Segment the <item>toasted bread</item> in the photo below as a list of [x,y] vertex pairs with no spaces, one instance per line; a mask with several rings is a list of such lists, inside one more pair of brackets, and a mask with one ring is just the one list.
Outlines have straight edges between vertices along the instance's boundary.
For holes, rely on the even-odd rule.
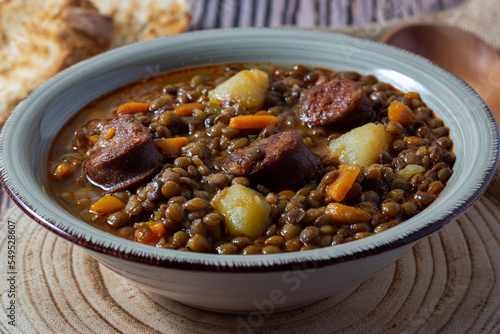
[[64,68],[111,48],[147,39],[180,33],[187,29],[189,22],[189,4],[187,0],[133,0],[127,1],[115,0],[70,0],[27,1],[23,0],[0,0],[0,127],[12,109],[36,87]]
[[87,0],[57,0],[41,1],[5,0],[0,2],[0,125],[15,105],[40,84],[61,70],[79,61],[99,53],[107,49],[111,43],[112,19],[99,13],[92,3]]
[[114,22],[114,26],[112,42],[112,47],[116,47],[143,40],[180,33],[186,30],[189,24],[190,14],[190,8],[187,0],[130,0],[126,1],[112,0],[100,0],[94,2],[100,12],[113,18]]

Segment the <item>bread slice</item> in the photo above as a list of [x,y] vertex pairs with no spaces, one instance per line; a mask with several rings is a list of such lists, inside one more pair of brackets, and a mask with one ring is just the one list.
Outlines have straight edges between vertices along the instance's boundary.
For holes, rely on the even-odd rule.
[[96,0],[94,3],[100,12],[113,18],[114,24],[112,43],[111,47],[116,47],[143,40],[180,33],[187,29],[190,21],[190,7],[187,0],[129,0],[125,1],[115,0]]
[[58,0],[44,1],[4,0],[0,3],[0,125],[17,103],[30,93],[33,89],[61,70],[77,62],[99,53],[107,49],[111,43],[111,35],[113,22],[111,18],[100,14],[89,0]]
[[0,127],[16,104],[29,94],[33,89],[64,68],[111,48],[147,39],[180,33],[188,28],[190,16],[190,7],[187,0],[92,0],[52,0],[46,1],[0,0]]

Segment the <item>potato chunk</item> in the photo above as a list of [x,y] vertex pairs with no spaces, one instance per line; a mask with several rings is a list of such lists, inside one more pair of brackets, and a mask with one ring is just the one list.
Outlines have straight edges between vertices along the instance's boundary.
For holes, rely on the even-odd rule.
[[380,124],[369,123],[359,127],[355,128],[336,139],[332,140],[329,144],[329,152],[331,158],[344,164],[357,165],[367,167],[376,162],[376,158],[382,153],[387,150],[392,138],[391,134],[387,132],[384,125]]
[[235,184],[220,191],[211,201],[212,206],[225,217],[225,224],[229,232],[234,236],[243,236],[256,237],[262,234],[267,226],[271,209],[269,204],[261,194],[254,190],[238,184]]
[[219,85],[214,89],[208,92],[208,96],[211,101],[216,101],[233,100],[248,108],[257,108],[263,104],[265,96],[265,91],[269,84],[268,74],[258,69],[252,69],[250,70],[242,70],[224,82]]
[[402,178],[408,180],[415,175],[421,173],[425,172],[425,168],[423,166],[411,164],[404,167],[403,169],[396,172],[396,176],[400,178]]

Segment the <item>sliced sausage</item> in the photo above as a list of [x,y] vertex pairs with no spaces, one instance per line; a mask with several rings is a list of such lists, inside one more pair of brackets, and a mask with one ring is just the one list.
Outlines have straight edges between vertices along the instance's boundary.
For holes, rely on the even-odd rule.
[[317,170],[321,161],[319,157],[306,146],[300,133],[296,131],[285,131],[266,138],[256,140],[249,145],[235,151],[224,160],[223,165],[224,170],[231,174],[241,176],[246,176],[253,181],[261,183],[275,190],[292,189],[301,186],[304,182],[311,178]]
[[160,165],[164,157],[157,149],[153,141],[152,135],[149,129],[140,123],[133,115],[119,115],[110,121],[100,134],[97,142],[92,149],[84,164],[84,170],[89,180],[109,192],[122,190],[133,186],[150,176]]
[[349,129],[371,121],[376,114],[360,83],[350,80],[333,80],[331,81],[317,85],[303,92],[300,97],[298,107],[299,118],[303,121],[310,125],[319,125],[332,128],[345,129]]

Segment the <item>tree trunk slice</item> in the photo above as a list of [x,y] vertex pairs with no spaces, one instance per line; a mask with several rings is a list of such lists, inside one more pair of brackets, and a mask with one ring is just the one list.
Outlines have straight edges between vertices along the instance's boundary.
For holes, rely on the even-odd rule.
[[[198,310],[147,292],[101,265],[83,249],[49,232],[14,207],[7,210],[2,220],[0,231],[0,255],[3,265],[1,281],[5,283],[9,276],[5,263],[7,258],[7,220],[16,222],[16,332],[31,333],[187,333],[283,333],[495,333],[500,331],[500,245],[499,172],[495,181],[485,195],[466,213],[440,231],[419,242],[399,260],[355,288],[299,309],[270,315],[254,314],[247,316],[224,315]],[[6,284],[2,291],[3,313],[0,317],[0,332],[10,332],[14,329],[8,322],[6,307],[10,301]]]

